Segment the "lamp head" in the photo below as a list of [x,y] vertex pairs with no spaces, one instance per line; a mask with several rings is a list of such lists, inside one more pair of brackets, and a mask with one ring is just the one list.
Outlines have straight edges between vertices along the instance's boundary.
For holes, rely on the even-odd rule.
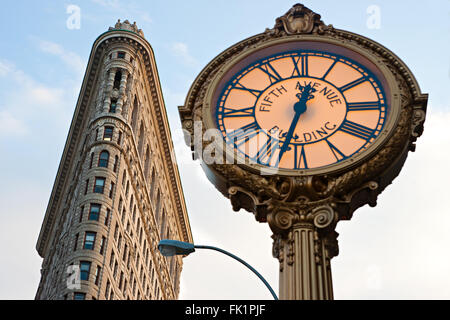
[[191,243],[174,240],[166,239],[164,239],[159,242],[158,246],[158,250],[160,251],[163,256],[185,255],[187,255],[195,251],[194,244]]

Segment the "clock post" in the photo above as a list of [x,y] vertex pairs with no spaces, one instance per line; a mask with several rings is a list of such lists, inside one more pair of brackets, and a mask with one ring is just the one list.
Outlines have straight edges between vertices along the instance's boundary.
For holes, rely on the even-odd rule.
[[[285,14],[277,19],[274,27],[240,42],[222,52],[203,69],[190,88],[184,105],[178,108],[187,143],[193,152],[194,159],[200,159],[207,177],[225,197],[229,198],[234,211],[244,209],[254,214],[256,221],[268,223],[273,233],[273,256],[279,260],[280,269],[279,288],[279,299],[320,300],[334,299],[330,261],[339,253],[336,226],[340,220],[350,220],[355,210],[364,205],[375,206],[378,196],[400,172],[409,152],[415,150],[415,142],[423,132],[428,95],[421,93],[418,83],[409,69],[395,54],[378,43],[360,35],[323,24],[320,15],[297,3]],[[211,136],[219,137],[211,142]]]

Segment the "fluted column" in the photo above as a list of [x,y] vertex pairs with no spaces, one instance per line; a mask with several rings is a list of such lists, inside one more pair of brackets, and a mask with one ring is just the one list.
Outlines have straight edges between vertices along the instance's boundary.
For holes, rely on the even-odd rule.
[[274,231],[273,255],[279,260],[280,266],[279,289],[279,298],[283,300],[333,300],[333,292],[330,259],[338,254],[337,234],[334,230],[336,219],[333,209],[327,205],[313,210],[307,214],[297,214],[286,211],[279,211],[270,215],[269,223]]

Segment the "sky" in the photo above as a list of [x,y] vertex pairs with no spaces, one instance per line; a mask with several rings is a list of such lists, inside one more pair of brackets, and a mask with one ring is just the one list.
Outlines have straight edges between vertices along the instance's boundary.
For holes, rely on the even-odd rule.
[[[138,1],[112,0],[57,1],[31,1],[19,0],[3,3],[0,15],[0,187],[0,299],[33,299],[39,283],[41,259],[36,252],[35,247],[61,156],[92,45],[96,38],[119,19],[137,23],[154,50],[170,124],[195,244],[213,245],[232,252],[252,265],[264,276],[274,289],[278,292],[278,261],[271,256],[272,243],[269,225],[256,222],[251,213],[245,211],[233,212],[229,202],[209,183],[197,162],[192,160],[189,149],[182,140],[177,106],[182,105],[192,82],[206,64],[225,49],[239,41],[273,27],[276,18],[284,14],[296,2],[292,1],[245,0]],[[324,0],[320,1],[304,0],[303,4],[321,15],[325,23],[366,36],[386,46],[404,61],[414,74],[423,92],[429,94],[427,117],[424,134],[418,141],[416,152],[410,153],[402,172],[379,197],[376,208],[366,206],[357,210],[351,221],[338,222],[340,254],[331,261],[335,299],[450,299],[450,210],[446,202],[448,195],[450,140],[447,129],[450,123],[450,22],[450,0],[416,1],[356,0],[338,1]],[[205,250],[198,250],[185,258],[181,281],[180,299],[272,299],[271,295],[258,278],[238,262],[216,252]],[[71,7],[80,8],[79,24],[73,24]]]

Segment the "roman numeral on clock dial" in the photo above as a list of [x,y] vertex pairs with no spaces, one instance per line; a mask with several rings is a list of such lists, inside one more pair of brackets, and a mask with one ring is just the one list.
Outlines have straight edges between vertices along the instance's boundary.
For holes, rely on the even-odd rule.
[[[291,76],[292,77],[300,77],[302,76],[306,77],[309,75],[308,68],[308,57],[307,55],[304,55],[300,56],[291,56],[292,61],[293,65],[293,70]],[[299,67],[300,64],[300,69]]]
[[325,140],[334,156],[336,159],[336,161],[339,161],[345,158],[346,157],[345,154],[343,154],[341,150],[340,150],[332,143],[327,139],[325,139]]
[[379,110],[380,106],[380,105],[378,101],[371,101],[367,102],[363,102],[349,103],[347,105],[347,110],[350,111],[358,111],[375,110]]
[[260,90],[248,88],[247,87],[243,85],[238,81],[234,86],[234,89],[237,89],[249,92],[250,93],[256,97],[258,97],[261,93],[262,91]]
[[261,164],[270,164],[273,157],[276,152],[277,149],[279,149],[279,140],[275,139],[269,137],[269,138],[262,146],[259,150],[256,156],[257,162]]
[[374,131],[376,131],[365,126],[351,121],[345,120],[342,124],[339,130],[364,140],[368,140],[373,137]]
[[237,146],[238,146],[244,143],[254,136],[258,134],[260,132],[258,124],[256,122],[252,122],[242,127],[228,133],[227,132],[228,139],[235,142]]
[[307,169],[308,167],[305,151],[305,147],[302,145],[294,145],[294,169]]
[[340,90],[343,92],[348,90],[359,85],[360,84],[368,80],[367,79],[366,77],[361,77],[351,82],[346,84],[346,85],[340,87]]
[[254,107],[241,108],[241,109],[228,108],[224,107],[223,110],[223,116],[226,117],[245,117],[254,116]]
[[273,83],[279,81],[283,79],[273,66],[268,62],[269,63],[263,64],[260,66],[258,68],[265,73],[266,73],[269,78],[270,82]]
[[333,63],[330,66],[322,77],[322,79],[325,79],[328,75],[330,72],[334,67],[338,61],[336,58]]

